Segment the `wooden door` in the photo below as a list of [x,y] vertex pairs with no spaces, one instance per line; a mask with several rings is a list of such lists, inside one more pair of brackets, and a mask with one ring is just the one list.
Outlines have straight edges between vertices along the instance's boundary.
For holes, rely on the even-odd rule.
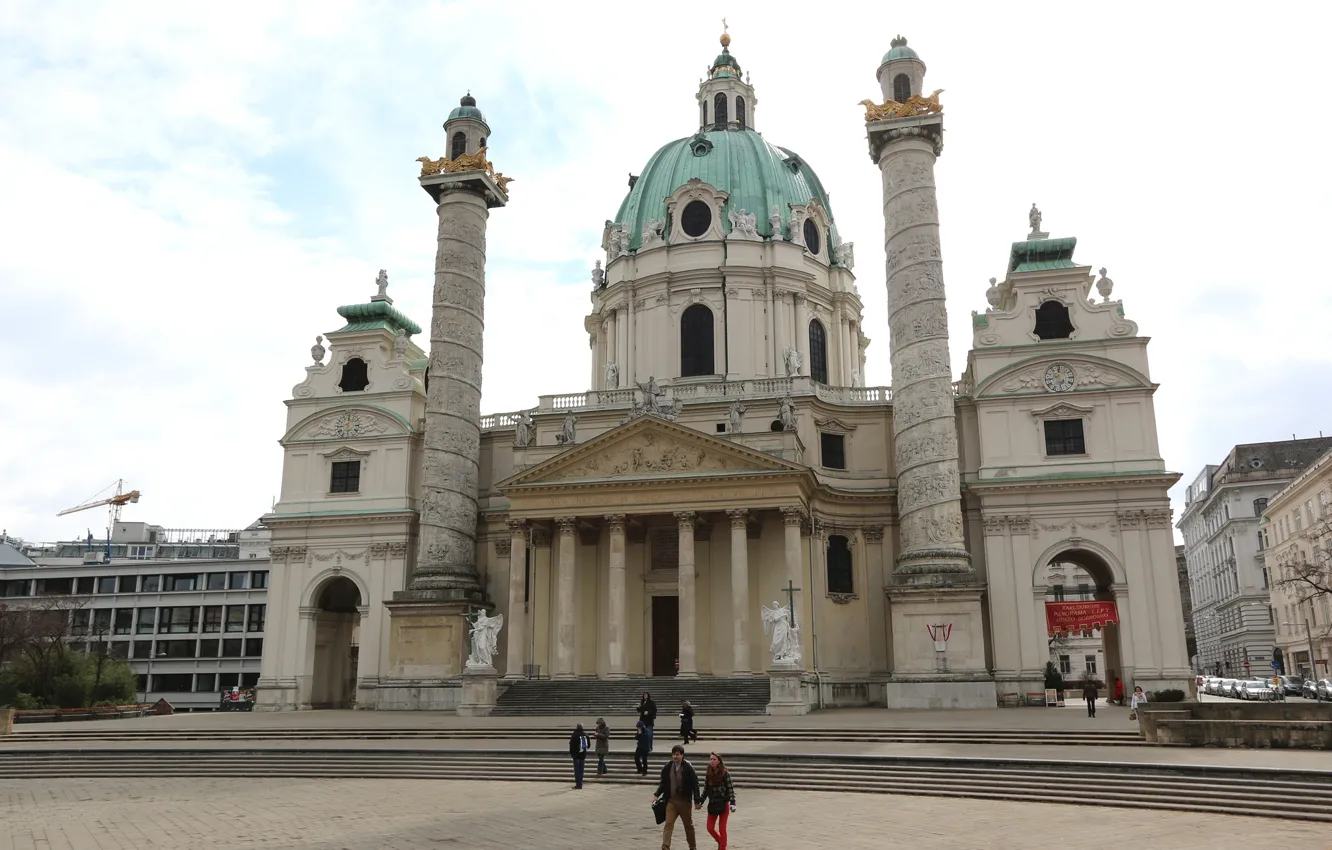
[[651,676],[674,676],[677,672],[679,641],[679,609],[677,596],[652,596],[652,653]]

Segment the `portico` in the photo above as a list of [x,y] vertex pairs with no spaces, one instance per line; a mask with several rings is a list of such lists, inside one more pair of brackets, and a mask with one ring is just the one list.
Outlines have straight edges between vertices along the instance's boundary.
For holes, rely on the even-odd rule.
[[516,679],[530,663],[555,680],[589,676],[612,679],[643,675],[747,676],[765,669],[769,661],[760,621],[749,608],[777,596],[790,578],[798,583],[804,561],[800,532],[815,482],[808,468],[662,420],[644,416],[500,482],[496,489],[508,496],[509,573],[504,578],[510,613],[505,676]]

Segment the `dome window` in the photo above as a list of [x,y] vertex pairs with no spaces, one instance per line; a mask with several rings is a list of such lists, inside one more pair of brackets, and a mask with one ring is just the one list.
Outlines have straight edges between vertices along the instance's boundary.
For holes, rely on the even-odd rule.
[[738,129],[742,130],[746,129],[746,104],[743,97],[737,95],[736,102],[736,121]]
[[714,319],[712,311],[706,306],[701,304],[694,304],[685,310],[681,318],[681,377],[709,376],[714,374]]
[[810,368],[810,376],[815,381],[824,384],[828,384],[828,367],[826,335],[823,325],[819,320],[815,319],[810,322],[808,330],[809,340]]
[[806,246],[810,253],[817,256],[820,252],[820,233],[818,227],[813,220],[806,218],[803,225],[803,236]]
[[1075,328],[1070,321],[1068,308],[1059,301],[1051,300],[1041,304],[1035,314],[1035,323],[1033,331],[1040,340],[1070,339]]
[[716,129],[725,129],[728,119],[727,99],[725,93],[719,93],[714,97],[714,120]]
[[455,133],[452,138],[451,145],[450,159],[455,160],[466,153],[466,134],[460,131]]
[[911,97],[911,86],[909,77],[905,73],[900,73],[895,76],[893,80],[893,100],[899,103],[904,103]]
[[683,211],[681,219],[681,226],[687,236],[694,238],[700,237],[707,233],[712,223],[712,210],[708,204],[699,200],[695,200],[686,205]]
[[690,147],[694,156],[704,156],[711,152],[713,148],[712,142],[706,138],[704,134],[700,132],[693,137],[690,142]]

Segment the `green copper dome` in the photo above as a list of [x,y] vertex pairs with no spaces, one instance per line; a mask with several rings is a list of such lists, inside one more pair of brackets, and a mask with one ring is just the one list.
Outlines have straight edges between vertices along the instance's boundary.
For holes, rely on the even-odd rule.
[[[731,210],[742,209],[755,215],[758,233],[765,237],[773,236],[769,219],[774,205],[779,209],[784,226],[790,219],[790,204],[803,205],[818,199],[834,222],[827,195],[815,173],[803,159],[789,150],[770,145],[754,130],[714,130],[669,142],[652,156],[617,212],[614,223],[628,226],[631,250],[639,249],[643,227],[649,220],[666,218],[666,198],[692,178],[697,178],[727,193],[730,197],[722,212],[723,231],[730,232],[728,215]],[[837,244],[835,223],[827,240],[828,244]]]
[[890,42],[890,50],[884,54],[881,64],[896,60],[910,59],[918,61],[921,61],[919,55],[911,48],[907,46],[907,40],[899,35]]
[[485,117],[476,105],[476,101],[469,93],[460,99],[460,105],[452,110],[449,114],[446,120],[450,121],[461,118],[470,118],[481,122],[486,123]]

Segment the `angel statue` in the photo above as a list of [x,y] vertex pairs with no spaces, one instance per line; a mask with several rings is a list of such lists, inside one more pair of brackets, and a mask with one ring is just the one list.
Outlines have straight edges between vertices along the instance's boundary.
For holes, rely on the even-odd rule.
[[498,634],[504,623],[504,617],[501,613],[491,617],[486,615],[484,611],[477,611],[470,630],[471,648],[466,667],[493,667],[492,660],[497,651],[497,642]]
[[799,630],[791,622],[789,611],[775,600],[771,607],[761,606],[761,616],[765,634],[771,637],[772,664],[797,666],[801,659],[799,640]]

